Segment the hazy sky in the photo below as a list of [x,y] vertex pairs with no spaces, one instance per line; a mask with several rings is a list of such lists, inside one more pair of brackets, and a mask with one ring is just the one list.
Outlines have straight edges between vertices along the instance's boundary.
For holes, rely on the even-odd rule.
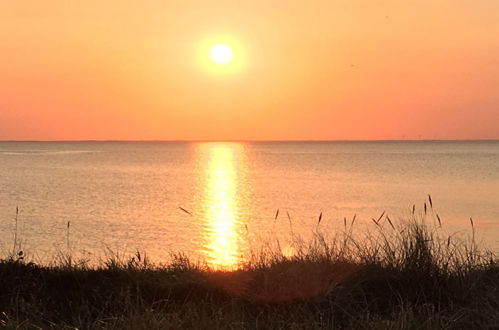
[[[358,0],[296,1],[142,1],[100,0],[80,1],[0,0],[0,140],[140,139],[193,140],[262,139],[280,140],[293,139],[499,139],[499,0],[448,0],[380,1]],[[235,61],[225,68],[209,62],[207,47],[220,40],[233,47]]]

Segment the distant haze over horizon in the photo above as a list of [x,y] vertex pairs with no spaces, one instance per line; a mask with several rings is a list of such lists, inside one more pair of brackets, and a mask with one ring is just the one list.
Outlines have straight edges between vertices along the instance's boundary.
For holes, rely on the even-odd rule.
[[457,140],[459,139],[447,140],[427,140],[423,139],[419,140],[386,140],[380,139],[382,140],[0,140],[0,143],[45,143],[212,143],[216,142],[227,143],[333,143],[350,142],[354,143],[359,142],[371,143],[380,142],[378,143],[388,142],[401,143],[405,142],[409,143],[428,142],[428,143],[435,142],[453,142],[457,143],[462,142],[477,142],[475,143],[484,142],[499,142],[499,139],[465,139]]
[[[127,4],[116,0],[79,2],[26,0],[0,2],[0,141],[145,141],[308,141],[425,140],[499,140],[499,0],[421,0],[413,3],[396,0],[367,1],[361,0],[322,0],[307,2],[272,2],[257,0],[249,2],[215,1],[150,1]],[[214,44],[230,49],[231,58],[217,63],[210,60],[209,51]]]
[[212,140],[208,139],[202,140],[160,140],[156,139],[140,140],[122,140],[112,139],[92,140],[88,139],[80,140],[75,139],[73,140],[28,140],[30,139],[10,140],[5,139],[0,141],[0,143],[30,142],[51,143],[74,143],[89,143],[110,142],[125,143],[127,142],[134,143],[199,143],[215,142],[240,143],[256,143],[260,142],[265,143],[281,142],[286,143],[315,142],[319,143],[324,142],[324,143],[331,142],[499,142],[499,139],[438,139],[434,140],[430,139],[407,139],[403,140],[399,139],[355,140],[298,140],[239,140],[235,139],[231,140]]

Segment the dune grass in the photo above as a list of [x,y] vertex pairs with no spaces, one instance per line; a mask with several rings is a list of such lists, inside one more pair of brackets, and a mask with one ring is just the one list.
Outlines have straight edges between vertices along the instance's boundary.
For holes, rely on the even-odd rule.
[[313,240],[297,244],[292,257],[271,249],[260,252],[235,271],[214,271],[203,265],[193,263],[181,254],[174,256],[167,265],[155,265],[139,253],[128,259],[110,258],[97,267],[73,260],[66,255],[55,265],[45,266],[27,262],[17,252],[0,261],[0,325],[8,328],[101,329],[310,329],[333,328],[362,329],[448,329],[499,328],[499,261],[493,254],[480,250],[475,241],[472,219],[470,238],[458,240],[444,235],[438,230],[442,222],[431,222],[424,214],[420,217],[414,215],[409,221],[395,223],[385,215],[373,220],[373,230],[365,237],[354,238],[351,229],[355,221],[344,221],[344,230],[329,238],[317,231]]

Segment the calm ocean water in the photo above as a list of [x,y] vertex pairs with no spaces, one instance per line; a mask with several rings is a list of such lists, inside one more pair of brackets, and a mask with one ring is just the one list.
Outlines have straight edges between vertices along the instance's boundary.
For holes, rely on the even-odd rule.
[[318,216],[322,212],[321,230],[335,231],[343,226],[343,217],[351,219],[355,213],[360,227],[367,231],[372,226],[371,219],[386,211],[392,219],[407,218],[416,203],[417,213],[421,213],[428,194],[432,196],[436,210],[450,234],[469,231],[469,217],[473,217],[479,236],[494,250],[499,246],[499,142],[280,142],[236,143],[88,142],[0,142],[0,249],[5,253],[13,249],[16,206],[19,207],[17,238],[23,249],[40,261],[50,260],[57,251],[67,251],[67,224],[70,220],[69,239],[70,249],[91,259],[104,255],[108,249],[126,254],[137,249],[145,251],[156,261],[165,260],[171,251],[181,251],[215,265],[231,265],[270,236],[285,242],[292,232],[308,238],[317,227]]

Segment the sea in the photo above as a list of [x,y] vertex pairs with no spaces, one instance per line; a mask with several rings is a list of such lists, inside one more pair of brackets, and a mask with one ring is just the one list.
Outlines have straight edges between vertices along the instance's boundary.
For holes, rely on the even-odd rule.
[[83,260],[99,262],[111,257],[127,258],[138,253],[156,263],[164,263],[179,254],[217,268],[232,267],[272,245],[291,255],[297,240],[303,242],[319,233],[340,234],[353,224],[361,236],[380,230],[397,230],[405,220],[417,219],[446,237],[474,237],[486,248],[499,252],[499,141],[339,141],[335,142],[0,142],[0,253],[4,256],[22,251],[22,256],[41,263],[50,263],[69,253]]

